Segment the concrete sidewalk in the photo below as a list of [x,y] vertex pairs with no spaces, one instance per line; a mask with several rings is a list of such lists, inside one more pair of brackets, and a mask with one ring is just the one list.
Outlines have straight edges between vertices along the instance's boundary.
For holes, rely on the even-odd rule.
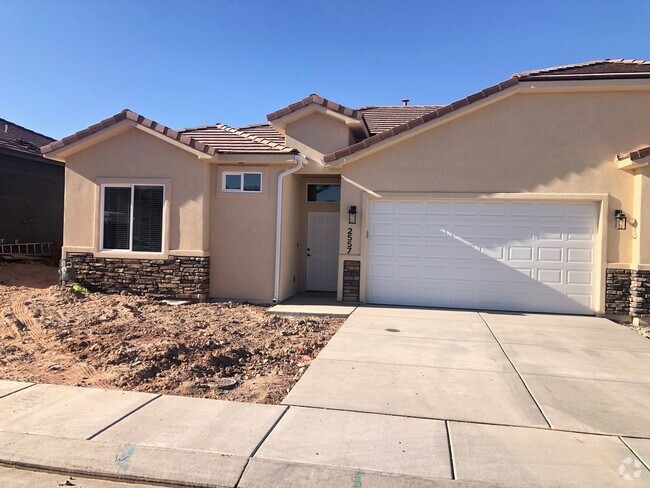
[[295,487],[425,487],[538,487],[547,486],[582,487],[650,486],[650,421],[644,413],[650,408],[649,382],[642,373],[649,367],[650,347],[645,339],[622,327],[598,318],[368,307],[359,307],[320,354],[281,405],[263,405],[117,391],[0,381],[0,466],[0,476],[38,477],[29,468],[91,478],[85,486],[113,486],[92,483],[95,476],[120,481],[188,486]]
[[[410,486],[475,487],[486,484],[452,482],[448,447],[444,423],[342,412],[332,412],[294,407],[263,405],[96,389],[0,381],[0,465],[23,470],[0,470],[0,476],[19,476],[21,480],[61,479],[58,474],[45,475],[29,471],[35,469],[89,478],[84,486],[113,486],[99,481],[94,485],[93,478],[99,477],[122,481],[190,486],[283,486],[360,486],[405,487]],[[324,431],[336,432],[340,425],[346,425],[345,435],[330,437],[320,448],[318,439]],[[301,430],[306,438],[296,440]],[[300,460],[293,459],[296,454],[304,454]]]

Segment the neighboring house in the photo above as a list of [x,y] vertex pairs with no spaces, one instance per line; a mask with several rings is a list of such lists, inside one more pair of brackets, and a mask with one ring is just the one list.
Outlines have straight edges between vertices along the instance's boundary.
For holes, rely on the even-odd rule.
[[56,242],[60,249],[63,233],[64,164],[45,158],[41,155],[40,147],[54,141],[54,139],[25,128],[0,117],[0,243],[12,244],[17,243]]
[[340,300],[387,304],[589,314],[593,313],[648,314],[650,298],[650,152],[650,63],[632,60],[605,60],[522,73],[448,105],[347,108],[314,94],[267,116],[269,123],[236,128],[218,124],[175,131],[127,110],[42,149],[47,158],[66,162],[66,207],[64,251],[87,286],[110,291],[126,290],[157,296],[236,299],[266,302],[280,301],[305,290],[336,291]]

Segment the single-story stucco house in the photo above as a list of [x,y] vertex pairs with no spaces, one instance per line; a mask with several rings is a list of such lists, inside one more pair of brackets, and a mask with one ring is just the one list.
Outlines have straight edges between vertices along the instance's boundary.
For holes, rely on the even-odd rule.
[[382,304],[587,314],[627,314],[639,317],[650,312],[650,62],[634,60],[603,60],[521,73],[448,105],[345,107],[314,94],[266,116],[268,123],[235,128],[218,124],[175,131],[128,110],[41,149],[46,157],[66,163],[64,253],[77,269],[80,281],[93,289],[122,290],[162,297],[215,298],[276,303],[308,290],[337,292],[339,300]]

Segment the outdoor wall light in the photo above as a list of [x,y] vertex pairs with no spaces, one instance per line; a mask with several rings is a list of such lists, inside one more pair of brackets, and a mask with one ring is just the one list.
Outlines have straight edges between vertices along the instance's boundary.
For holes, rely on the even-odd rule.
[[349,209],[348,213],[349,219],[349,224],[356,224],[357,220],[357,207],[355,206],[350,206]]
[[616,230],[626,230],[627,224],[627,217],[623,211],[619,209],[618,209],[614,211],[615,225]]

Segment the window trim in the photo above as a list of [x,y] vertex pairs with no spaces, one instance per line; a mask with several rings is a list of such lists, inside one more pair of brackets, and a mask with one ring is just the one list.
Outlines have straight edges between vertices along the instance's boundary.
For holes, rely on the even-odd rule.
[[340,205],[341,201],[340,198],[341,194],[339,190],[339,202],[318,201],[314,200],[315,201],[309,200],[309,186],[314,185],[318,186],[319,185],[338,186],[341,190],[341,183],[323,183],[307,182],[305,189],[305,201],[310,204],[333,204]]
[[[166,194],[166,185],[158,183],[101,183],[99,223],[100,227],[98,248],[99,252],[108,253],[129,253],[140,254],[161,255],[165,255],[165,238],[166,224],[165,220]],[[133,251],[133,218],[135,187],[138,186],[160,187],[163,189],[162,202],[162,208],[161,251]],[[108,187],[126,187],[131,188],[131,196],[129,222],[129,249],[108,249],[104,248],[104,219],[105,189]]]
[[[263,173],[258,171],[234,172],[228,172],[224,171],[222,174],[222,191],[225,193],[246,193],[259,194],[263,192]],[[244,174],[254,174],[260,176],[260,189],[255,191],[249,190],[244,190]],[[240,189],[227,189],[226,184],[227,176],[230,175],[240,176]]]

